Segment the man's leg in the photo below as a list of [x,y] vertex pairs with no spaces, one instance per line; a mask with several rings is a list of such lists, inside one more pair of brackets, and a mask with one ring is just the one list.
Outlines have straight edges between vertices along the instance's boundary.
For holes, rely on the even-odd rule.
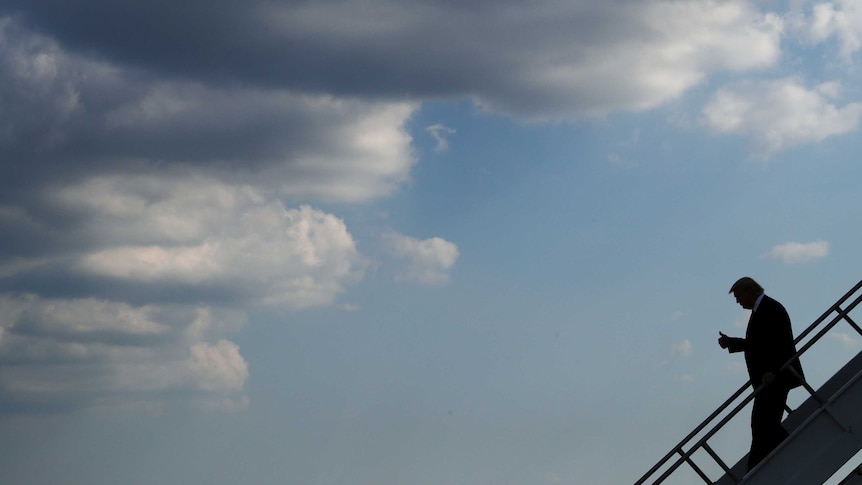
[[767,387],[755,397],[751,416],[752,442],[748,462],[748,470],[752,469],[787,437],[788,433],[781,425],[784,410],[788,393],[788,389],[775,385]]

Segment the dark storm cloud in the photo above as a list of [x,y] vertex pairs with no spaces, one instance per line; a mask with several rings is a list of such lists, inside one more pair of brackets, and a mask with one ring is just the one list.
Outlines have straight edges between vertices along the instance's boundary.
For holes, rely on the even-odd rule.
[[[775,33],[745,1],[708,4],[701,2],[582,1],[564,2],[460,2],[367,0],[363,1],[283,1],[149,2],[80,0],[33,2],[13,0],[5,8],[78,53],[96,53],[114,64],[138,67],[161,76],[205,80],[209,83],[240,83],[312,93],[373,97],[454,98],[474,95],[482,104],[520,115],[569,115],[651,106],[680,94],[710,71],[735,68],[735,60],[748,68],[774,60],[774,53],[764,52],[764,44],[776,43]],[[729,49],[724,34],[748,36],[749,51],[720,52]],[[650,71],[668,71],[659,79],[650,79]]]
[[258,85],[279,86],[306,91],[342,94],[386,94],[404,92],[417,95],[450,92],[462,82],[450,71],[460,66],[459,71],[494,59],[469,55],[474,43],[463,42],[463,30],[438,21],[448,21],[451,13],[464,16],[459,23],[483,19],[492,6],[479,4],[450,5],[415,2],[392,3],[368,2],[364,3],[235,1],[199,2],[110,2],[87,0],[34,3],[14,1],[7,2],[7,11],[21,16],[27,24],[58,39],[62,44],[78,52],[95,52],[114,63],[135,65],[169,76],[186,76],[213,81],[241,80]]
[[[9,0],[0,9],[0,66],[0,175],[6,196],[33,182],[81,176],[83,172],[150,170],[167,165],[204,165],[235,173],[259,171],[271,180],[270,166],[293,167],[292,176],[322,187],[332,180],[325,160],[350,155],[354,147],[338,147],[353,124],[380,109],[380,99],[474,98],[480,107],[534,119],[562,119],[623,109],[646,109],[680,95],[713,70],[752,68],[775,60],[780,22],[754,11],[744,2],[705,5],[697,2],[541,2],[528,5],[517,2],[392,2],[376,0],[349,2],[222,1],[214,2],[147,2],[79,0],[32,2]],[[403,181],[410,161],[393,167],[388,183]],[[300,159],[315,158],[314,170],[298,169]],[[370,195],[385,195],[392,187],[374,189]]]
[[[399,133],[413,109],[404,103],[380,103],[338,99],[270,89],[212,86],[196,81],[157,78],[138,69],[126,69],[93,57],[72,54],[52,38],[35,34],[9,18],[0,21],[0,83],[4,88],[0,103],[0,192],[5,200],[30,199],[27,210],[34,210],[33,187],[47,188],[52,183],[84,179],[93,173],[143,173],[178,169],[221,171],[219,177],[254,184],[282,180],[282,192],[307,191],[303,186],[318,186],[306,195],[322,194],[329,198],[362,198],[386,193],[405,177],[410,164],[409,138]],[[394,151],[387,147],[363,147],[363,132],[357,125],[373,130],[389,130]],[[351,193],[338,193],[331,187],[352,185]],[[9,214],[9,208],[3,216],[27,217],[28,213]],[[386,161],[373,166],[366,164],[369,159]]]

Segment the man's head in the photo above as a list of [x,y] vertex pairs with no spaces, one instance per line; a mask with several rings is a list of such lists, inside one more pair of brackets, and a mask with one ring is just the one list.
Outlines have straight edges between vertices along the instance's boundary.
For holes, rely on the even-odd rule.
[[742,277],[733,284],[730,291],[734,296],[738,304],[745,309],[753,309],[755,303],[758,297],[764,293],[764,289],[753,279],[749,277]]

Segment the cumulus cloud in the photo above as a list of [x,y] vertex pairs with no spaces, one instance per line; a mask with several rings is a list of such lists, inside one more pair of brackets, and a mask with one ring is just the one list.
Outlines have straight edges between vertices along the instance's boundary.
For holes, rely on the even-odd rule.
[[250,186],[233,186],[208,177],[132,176],[110,175],[93,178],[34,196],[49,213],[66,221],[64,231],[53,231],[42,213],[28,215],[35,232],[50,245],[0,261],[2,313],[0,347],[0,405],[10,413],[20,408],[61,410],[105,404],[181,398],[209,409],[238,410],[248,399],[242,394],[249,370],[238,348],[227,336],[242,327],[246,310],[262,305],[292,310],[333,304],[339,294],[362,277],[364,262],[343,220],[307,205],[290,208]]
[[56,213],[66,213],[75,223],[64,232],[43,235],[56,239],[55,245],[68,248],[62,258],[42,254],[0,263],[0,273],[13,280],[25,278],[34,272],[55,271],[74,275],[84,280],[111,281],[115,284],[169,287],[175,290],[207,289],[230,301],[277,305],[295,309],[328,304],[349,284],[361,278],[364,263],[344,222],[335,216],[304,205],[297,208],[288,208],[248,186],[235,187],[207,178],[129,177],[109,176],[96,178],[46,194],[44,204],[52,204]]
[[830,245],[828,241],[821,240],[817,240],[813,242],[807,243],[790,242],[776,245],[763,256],[786,263],[801,263],[823,258],[829,254]]
[[[230,287],[243,298],[298,308],[330,303],[346,283],[361,277],[361,260],[345,224],[335,216],[304,206],[294,209],[286,208],[277,202],[261,200],[253,193],[198,181],[193,184],[180,183],[170,188],[163,199],[140,206],[140,211],[116,217],[93,208],[89,211],[99,226],[89,228],[89,232],[103,234],[102,241],[117,241],[117,245],[102,247],[81,256],[79,263],[81,270],[107,277],[145,282],[218,285]],[[135,199],[146,195],[132,190],[123,192],[127,181],[117,180],[102,193],[84,191],[71,193],[67,199],[82,196],[76,202],[87,203],[90,195]],[[187,188],[193,191],[198,200],[187,200]],[[184,220],[189,227],[185,230],[174,230]],[[214,190],[207,195],[207,187]]]
[[[4,185],[42,183],[69,177],[86,177],[89,173],[150,171],[153,165],[203,172],[226,181],[265,186],[286,197],[354,202],[387,195],[406,179],[413,164],[412,139],[403,126],[418,106],[404,101],[367,101],[271,89],[212,86],[189,80],[159,79],[67,51],[54,40],[28,31],[8,18],[0,20],[0,80],[6,93],[0,113],[0,174]],[[16,170],[20,158],[27,158],[30,171]],[[58,162],[75,170],[54,170]]]
[[[561,119],[615,111],[647,109],[676,98],[714,72],[747,70],[771,65],[778,60],[783,22],[777,15],[759,12],[750,1],[588,1],[558,2],[547,0],[529,3],[468,1],[455,3],[424,0],[401,2],[382,0],[312,3],[222,0],[202,10],[194,4],[162,9],[142,9],[135,2],[123,1],[102,5],[97,16],[85,7],[88,0],[71,0],[50,8],[37,2],[10,0],[6,8],[53,32],[63,44],[165,76],[181,73],[185,78],[214,80],[221,84],[264,86],[309,93],[329,93],[343,98],[408,96],[415,98],[471,98],[486,109],[531,119]],[[118,39],[117,28],[125,33]]]
[[588,39],[572,39],[577,48],[567,47],[565,51],[537,57],[530,69],[524,70],[524,85],[536,93],[526,101],[534,103],[532,107],[524,106],[522,101],[489,95],[487,104],[529,116],[529,110],[542,110],[545,116],[566,117],[567,113],[602,114],[616,110],[640,110],[649,109],[676,98],[702,81],[710,73],[722,70],[744,70],[772,65],[778,59],[780,35],[784,24],[778,16],[754,12],[746,2],[631,2],[598,8],[585,13],[580,8],[570,13],[581,21],[595,21],[603,23],[613,16],[620,29],[629,29],[629,36],[612,27],[617,36],[612,43],[606,36],[592,36]]
[[427,284],[439,284],[448,281],[449,277],[448,272],[458,259],[459,253],[456,245],[439,237],[435,237],[423,240],[392,232],[385,237],[395,257],[404,262],[405,266],[400,272],[400,277],[407,280]]
[[[362,278],[365,263],[343,219],[313,207],[311,201],[358,202],[388,195],[407,179],[414,162],[412,139],[405,126],[418,105],[404,100],[377,100],[289,90],[258,84],[211,84],[186,76],[162,75],[71,47],[68,38],[28,30],[22,16],[0,17],[0,84],[5,88],[0,104],[0,254],[0,362],[0,413],[29,409],[62,410],[101,405],[182,398],[212,409],[237,409],[243,405],[248,369],[240,350],[230,339],[251,310],[262,305],[290,311],[336,304],[337,296]],[[289,207],[287,200],[307,201]]]
[[196,383],[205,391],[234,391],[241,390],[248,376],[248,367],[245,361],[239,353],[239,348],[236,344],[222,338],[216,343],[198,342],[192,345],[190,349],[189,367],[195,378]]
[[248,375],[247,365],[235,344],[225,339],[206,340],[229,329],[236,330],[246,323],[243,315],[233,311],[199,307],[136,306],[94,298],[69,299],[45,298],[30,294],[17,295],[0,295],[0,363],[0,414],[19,412],[22,408],[55,412],[102,404],[113,401],[168,400],[178,392],[188,393],[203,402],[223,404],[244,402],[242,391]]
[[746,82],[722,89],[716,92],[703,110],[705,125],[716,132],[742,135],[752,138],[758,152],[768,154],[797,145],[821,141],[826,138],[851,132],[857,128],[862,109],[862,103],[849,103],[839,106],[836,97],[840,86],[832,81],[808,89],[793,77],[778,80],[759,82]]
[[791,25],[794,31],[802,33],[810,42],[817,44],[833,39],[838,42],[840,55],[848,62],[862,47],[862,5],[856,0],[837,0],[832,2],[815,2],[810,7],[810,11],[806,14],[801,13],[793,16]]

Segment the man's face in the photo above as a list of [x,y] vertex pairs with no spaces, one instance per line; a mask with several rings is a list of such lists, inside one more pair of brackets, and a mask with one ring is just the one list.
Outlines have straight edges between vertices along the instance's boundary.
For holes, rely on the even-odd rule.
[[745,309],[749,310],[753,308],[759,294],[753,291],[739,290],[734,290],[733,294],[738,304]]

